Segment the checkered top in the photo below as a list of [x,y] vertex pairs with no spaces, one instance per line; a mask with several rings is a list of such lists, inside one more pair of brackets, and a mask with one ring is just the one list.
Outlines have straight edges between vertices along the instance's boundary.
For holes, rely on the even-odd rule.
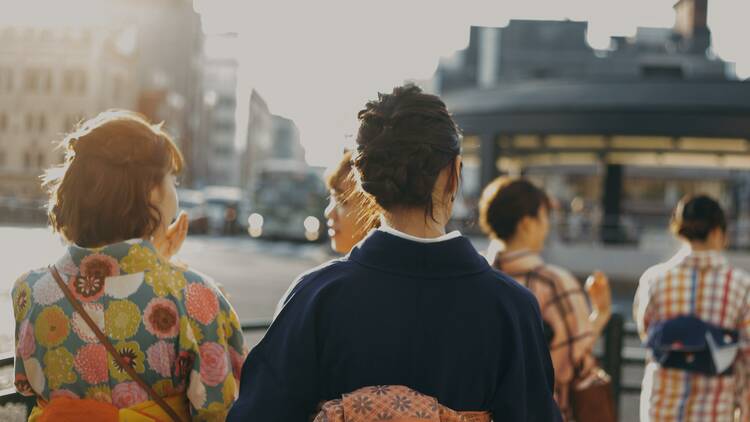
[[750,322],[750,275],[730,265],[723,255],[716,251],[698,252],[683,251],[669,261],[651,268],[641,278],[634,302],[634,318],[638,326],[640,336],[645,341],[648,330],[651,324],[681,316],[694,316],[706,322],[726,329],[739,330],[741,350],[736,362],[734,374],[729,376],[709,376],[671,369],[661,368],[653,362],[648,365],[644,379],[641,407],[641,418],[649,417],[651,421],[696,420],[730,420],[736,408],[742,403],[746,417],[750,407]]
[[596,366],[592,351],[596,338],[589,318],[591,311],[586,294],[580,282],[566,270],[552,265],[546,264],[539,255],[528,250],[522,250],[506,253],[499,253],[494,257],[493,266],[509,275],[529,289],[538,301],[544,322],[549,326],[553,334],[549,347],[555,373],[555,398],[566,421],[572,418],[572,409],[570,405],[570,392],[577,370],[583,376]]

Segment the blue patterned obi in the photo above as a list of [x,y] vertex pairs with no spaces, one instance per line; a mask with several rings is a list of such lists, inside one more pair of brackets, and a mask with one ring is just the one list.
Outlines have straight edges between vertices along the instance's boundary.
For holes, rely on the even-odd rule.
[[655,323],[648,330],[647,346],[650,350],[654,359],[664,368],[678,369],[701,374],[714,376],[731,374],[733,370],[733,365],[739,349],[739,332],[707,323],[693,316],[681,316],[676,318]]

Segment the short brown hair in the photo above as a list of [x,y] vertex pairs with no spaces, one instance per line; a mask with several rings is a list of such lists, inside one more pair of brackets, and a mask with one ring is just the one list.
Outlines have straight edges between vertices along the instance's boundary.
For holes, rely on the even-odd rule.
[[379,216],[381,209],[372,197],[358,190],[356,180],[353,171],[352,151],[345,150],[343,156],[336,166],[331,168],[326,176],[326,184],[329,190],[333,190],[341,201],[355,201],[358,214],[357,218],[364,228],[365,233],[379,226]]
[[689,195],[682,198],[675,208],[670,226],[673,233],[690,241],[705,241],[713,229],[720,228],[722,232],[726,232],[727,225],[725,215],[719,203],[708,195]]
[[491,182],[484,190],[480,199],[479,207],[480,215],[480,226],[487,235],[506,241],[510,240],[515,234],[519,223],[526,216],[536,217],[542,207],[550,209],[551,201],[545,192],[527,180],[522,178],[516,179],[504,177],[500,177]]
[[80,124],[77,129],[65,137],[59,146],[65,151],[66,157],[62,166],[49,169],[44,177],[44,184],[49,192],[48,215],[53,230],[59,233],[68,241],[84,247],[100,246],[124,240],[152,235],[161,223],[161,216],[150,200],[151,191],[159,185],[167,174],[181,172],[183,165],[183,158],[170,136],[158,125],[152,125],[142,116],[133,112],[121,110],[109,110]]

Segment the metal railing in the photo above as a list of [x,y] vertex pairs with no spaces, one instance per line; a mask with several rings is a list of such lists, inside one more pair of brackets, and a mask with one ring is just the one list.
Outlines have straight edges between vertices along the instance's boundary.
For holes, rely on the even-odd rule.
[[[603,369],[611,376],[615,400],[619,405],[619,398],[624,394],[639,394],[641,385],[627,384],[622,383],[623,366],[644,366],[644,349],[625,346],[625,339],[637,337],[637,333],[634,325],[625,323],[622,314],[613,314],[603,334],[601,352],[597,354]],[[9,403],[25,403],[30,410],[36,399],[22,396],[16,392],[14,387],[0,390],[0,406]],[[243,334],[268,330],[272,321],[267,320],[255,320],[242,323]],[[14,355],[10,352],[0,355],[0,369],[14,365]]]
[[621,396],[625,395],[640,394],[641,388],[640,384],[626,383],[623,379],[623,370],[628,367],[644,367],[646,354],[644,348],[625,345],[627,339],[638,339],[637,329],[634,323],[626,323],[622,315],[615,313],[611,317],[603,333],[601,353],[597,354],[601,366],[611,377],[615,402],[618,408]]

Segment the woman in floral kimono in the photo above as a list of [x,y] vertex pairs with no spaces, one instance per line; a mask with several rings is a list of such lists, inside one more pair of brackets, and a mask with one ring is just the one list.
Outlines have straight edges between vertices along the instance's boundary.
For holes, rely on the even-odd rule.
[[15,282],[12,294],[16,324],[16,387],[21,394],[38,397],[30,421],[71,420],[134,421],[208,419],[222,421],[236,396],[244,351],[243,338],[236,313],[209,277],[171,263],[169,259],[180,247],[189,226],[184,213],[170,226],[177,210],[176,179],[184,160],[169,136],[158,126],[152,126],[137,114],[114,110],[90,119],[61,143],[67,154],[63,166],[49,171],[45,180],[50,192],[49,218],[53,229],[69,244],[63,256],[53,265],[26,273]]

